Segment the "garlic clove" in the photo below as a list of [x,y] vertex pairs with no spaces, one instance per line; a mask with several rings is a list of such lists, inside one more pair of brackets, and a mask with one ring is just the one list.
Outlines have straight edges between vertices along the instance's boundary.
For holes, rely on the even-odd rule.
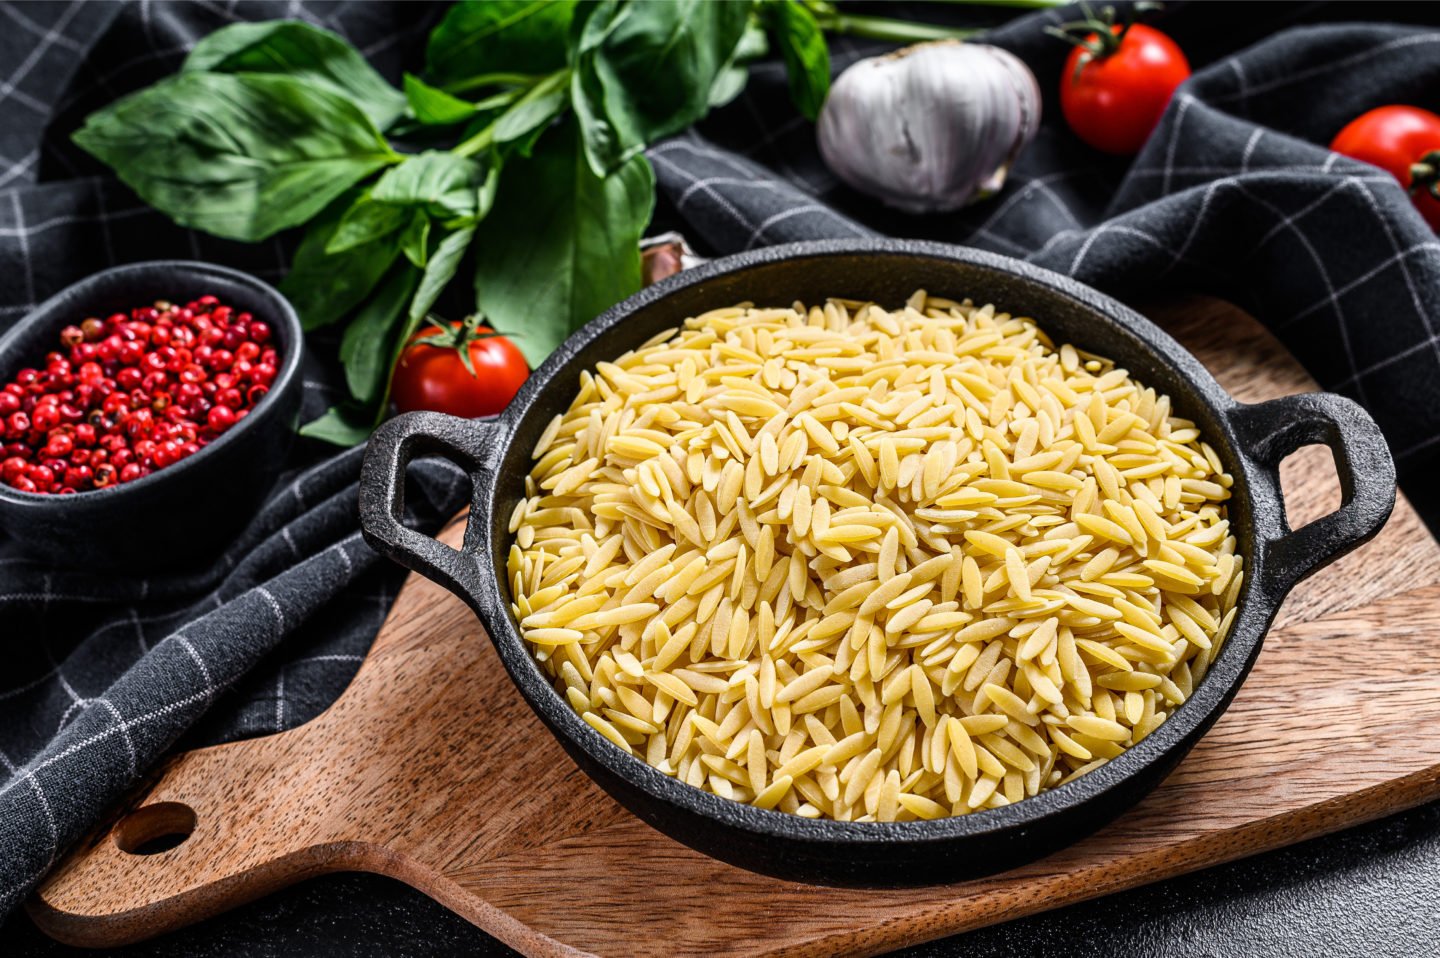
[[1033,75],[1020,59],[996,47],[937,40],[855,63],[834,82],[820,117],[817,132],[821,155],[834,174],[852,187],[909,213],[948,212],[999,190],[1014,159],[1035,134],[1040,119],[1040,91]]

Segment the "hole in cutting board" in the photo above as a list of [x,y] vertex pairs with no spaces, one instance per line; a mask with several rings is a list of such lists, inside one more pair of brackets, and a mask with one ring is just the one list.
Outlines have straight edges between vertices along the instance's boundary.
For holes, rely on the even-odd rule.
[[1336,511],[1342,505],[1342,493],[1332,451],[1327,445],[1313,444],[1302,447],[1285,458],[1280,465],[1281,486],[1287,522],[1292,530],[1297,530]]
[[115,842],[120,849],[128,854],[145,855],[157,854],[173,849],[182,843],[193,833],[197,821],[195,812],[190,806],[177,802],[162,802],[142,807],[130,813],[120,820],[114,831]]

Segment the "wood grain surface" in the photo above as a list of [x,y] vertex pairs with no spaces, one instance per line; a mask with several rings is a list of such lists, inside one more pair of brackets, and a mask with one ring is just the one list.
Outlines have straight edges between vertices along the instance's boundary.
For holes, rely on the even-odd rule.
[[[1440,549],[1403,497],[1379,539],[1304,583],[1287,601],[1253,672],[1229,711],[1160,790],[1104,831],[1042,861],[989,879],[904,891],[855,891],[786,883],[721,864],[667,839],[622,810],[570,762],[514,690],[477,622],[461,603],[433,583],[411,575],[357,677],[339,700],[315,721],[279,735],[195,751],[176,757],[49,877],[29,904],[36,921],[55,938],[96,947],[134,941],[189,923],[309,876],[339,870],[373,870],[410,882],[520,951],[537,955],[812,955],[871,954],[1131,887],[1335,830],[1440,797],[1440,675],[1427,653],[1440,639]],[[1198,300],[1148,311],[1202,359],[1237,398],[1255,402],[1315,386],[1260,325],[1226,303]],[[1282,469],[1293,526],[1329,512],[1340,500],[1328,451],[1314,446],[1289,459]],[[190,825],[194,833],[168,852],[135,855],[121,850]],[[459,542],[458,523],[444,537]]]

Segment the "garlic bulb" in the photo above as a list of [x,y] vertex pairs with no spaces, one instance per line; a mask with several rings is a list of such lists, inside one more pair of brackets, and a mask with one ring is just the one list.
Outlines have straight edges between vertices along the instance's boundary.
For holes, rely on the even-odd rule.
[[1040,116],[1040,92],[1034,76],[1021,60],[1000,48],[949,40],[921,44],[853,64],[833,83],[818,122],[818,143],[824,160],[835,175],[854,188],[910,213],[950,211],[1000,190],[1013,160],[1036,133]]

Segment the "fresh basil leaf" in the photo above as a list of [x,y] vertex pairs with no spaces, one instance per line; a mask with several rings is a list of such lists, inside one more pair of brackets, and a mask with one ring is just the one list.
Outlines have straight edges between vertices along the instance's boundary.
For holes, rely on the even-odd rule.
[[753,14],[748,20],[745,31],[726,65],[717,76],[710,92],[709,105],[713,110],[732,101],[743,91],[749,80],[749,63],[766,56],[769,49],[768,38],[762,25]]
[[482,74],[509,72],[531,74],[549,73],[566,65],[569,28],[577,4],[572,0],[467,0],[454,5],[431,34],[426,53],[427,71],[438,83],[449,84]]
[[708,111],[713,87],[745,33],[752,4],[746,0],[677,0],[664,3],[634,3],[619,9],[598,47],[589,55],[604,92],[604,112],[619,134],[621,158],[637,144],[646,145],[691,125]]
[[380,396],[390,370],[388,360],[394,349],[407,303],[415,291],[420,273],[408,263],[397,263],[348,325],[340,346],[340,359],[344,367],[347,384],[353,397],[360,403],[367,406]]
[[786,68],[789,91],[793,103],[806,118],[815,121],[828,93],[830,82],[830,60],[825,39],[813,14],[797,0],[776,0],[767,9]]
[[324,85],[328,90],[357,104],[380,130],[387,129],[405,111],[405,97],[388,83],[353,46],[336,34],[299,21],[280,20],[255,23],[237,23],[222,28],[197,42],[181,69],[194,72],[280,74]]
[[512,106],[502,114],[496,122],[493,134],[493,142],[501,145],[517,141],[528,140],[532,147],[534,140],[529,135],[543,129],[566,108],[569,101],[569,80],[568,71],[560,70],[548,76],[534,86]]
[[410,306],[406,338],[419,326],[457,271],[460,261],[471,244],[476,232],[473,226],[454,231],[441,241],[430,256],[422,278]]
[[609,118],[605,109],[603,85],[594,68],[593,57],[583,57],[571,74],[571,100],[582,135],[583,149],[591,168],[599,175],[617,167],[643,150],[645,144],[632,140],[626,140]]
[[506,191],[499,196],[477,244],[476,275],[478,305],[493,327],[512,336],[532,366],[537,366],[570,332],[640,288],[639,240],[648,223],[654,203],[654,174],[644,156],[635,156],[608,177],[596,176],[587,161],[577,120],[568,119],[539,142],[532,159],[512,161],[505,169]]
[[408,260],[415,266],[422,269],[426,266],[428,259],[428,245],[431,223],[429,216],[422,210],[416,209],[408,225],[400,237],[401,250]]
[[253,242],[307,221],[359,180],[398,158],[358,107],[326,89],[292,77],[191,72],[173,76],[90,115],[73,137],[78,145],[111,167],[140,197],[181,224],[225,238]]
[[324,250],[328,254],[339,253],[385,237],[404,227],[409,217],[407,211],[403,208],[375,201],[368,191],[355,200],[342,217],[334,232],[330,237]]
[[375,426],[375,416],[348,403],[341,406],[331,407],[320,417],[302,426],[299,431],[300,435],[346,447],[354,446],[368,439]]
[[351,191],[334,203],[312,222],[295,254],[291,269],[279,286],[280,291],[288,298],[299,314],[305,330],[311,330],[333,323],[361,302],[380,280],[399,254],[395,243],[384,240],[367,243],[336,254],[327,254],[326,250],[345,212],[361,194]]
[[485,185],[488,171],[485,163],[477,159],[443,151],[428,151],[406,158],[402,163],[387,171],[376,183],[372,195],[377,202],[408,206],[422,206],[438,218],[473,216],[476,212],[478,191]]
[[428,84],[408,72],[403,77],[405,95],[413,115],[421,124],[442,126],[457,124],[468,120],[476,114],[478,108],[472,102],[462,99]]

